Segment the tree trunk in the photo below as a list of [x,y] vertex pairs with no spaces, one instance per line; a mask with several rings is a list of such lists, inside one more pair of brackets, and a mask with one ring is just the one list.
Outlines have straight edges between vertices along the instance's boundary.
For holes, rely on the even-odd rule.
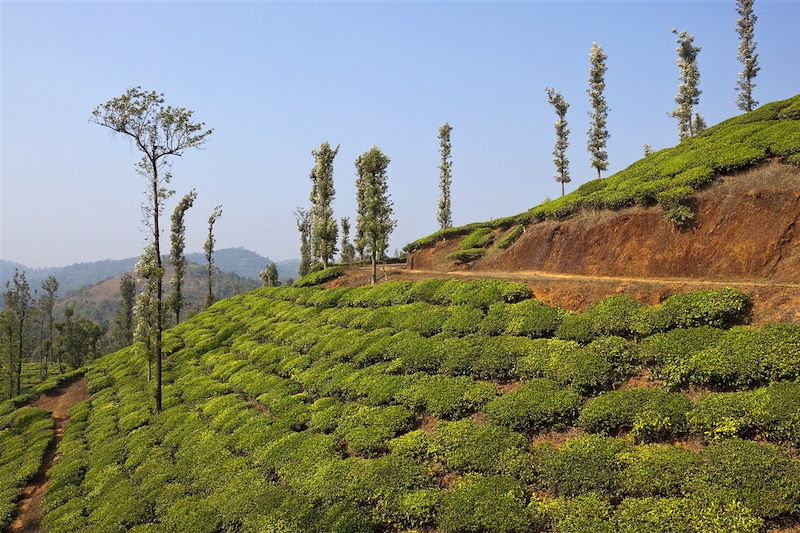
[[45,355],[45,378],[47,378],[49,371],[49,363],[52,359],[53,333],[53,311],[51,306],[49,310],[49,323],[48,321],[49,331],[48,349]]
[[20,318],[19,327],[19,348],[17,366],[16,386],[16,390],[17,394],[21,394],[21,375],[22,371],[23,349],[23,337],[24,333],[23,328],[24,320]]
[[600,179],[601,179],[601,171],[599,167],[597,169],[597,178]]
[[563,181],[561,183],[561,196],[563,197],[565,193],[565,185]]
[[14,381],[13,348],[13,326],[9,324],[7,329],[8,343],[8,382],[7,384],[8,398],[12,398],[14,395]]
[[155,379],[156,383],[155,398],[155,413],[160,414],[162,407],[162,316],[162,276],[161,272],[162,264],[160,253],[159,214],[158,177],[157,162],[155,158],[151,160],[153,171],[153,215],[154,243],[157,267],[156,321],[155,355],[156,363],[156,372]]
[[371,255],[371,285],[375,285],[377,281],[377,269],[376,256],[376,252],[373,248]]

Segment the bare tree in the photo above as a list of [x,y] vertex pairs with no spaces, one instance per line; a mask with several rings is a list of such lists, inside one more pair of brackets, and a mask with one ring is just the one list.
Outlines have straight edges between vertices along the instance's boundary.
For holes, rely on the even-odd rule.
[[193,111],[180,107],[176,108],[165,104],[164,95],[153,91],[144,91],[139,87],[134,87],[94,109],[90,120],[116,133],[126,136],[143,155],[136,165],[136,171],[147,179],[146,201],[143,205],[143,214],[154,249],[157,266],[155,270],[156,280],[155,308],[156,312],[155,356],[156,370],[155,413],[161,412],[161,383],[163,308],[163,274],[160,249],[160,220],[165,200],[173,193],[167,187],[171,179],[170,167],[172,157],[180,157],[188,149],[202,147],[213,130],[206,128],[204,123],[193,121]]

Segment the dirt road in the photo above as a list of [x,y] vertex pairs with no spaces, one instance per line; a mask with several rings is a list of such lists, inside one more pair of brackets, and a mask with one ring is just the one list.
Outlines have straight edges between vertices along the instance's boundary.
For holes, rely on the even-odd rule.
[[42,509],[42,502],[47,490],[48,483],[47,474],[49,470],[58,459],[57,450],[65,429],[69,423],[69,411],[76,403],[89,399],[89,395],[86,380],[83,376],[78,380],[54,390],[39,397],[31,406],[50,412],[54,420],[55,428],[55,435],[53,441],[47,449],[41,466],[35,477],[31,480],[23,490],[17,509],[17,514],[9,529],[9,533],[31,533],[41,531]]

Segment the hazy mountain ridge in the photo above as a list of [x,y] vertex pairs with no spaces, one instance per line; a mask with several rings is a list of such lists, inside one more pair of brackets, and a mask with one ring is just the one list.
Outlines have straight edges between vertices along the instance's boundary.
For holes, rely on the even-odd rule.
[[[86,288],[123,273],[132,271],[138,259],[136,256],[117,260],[108,259],[90,262],[81,262],[59,267],[48,267],[34,268],[12,261],[0,259],[0,286],[13,279],[15,268],[25,272],[32,289],[39,288],[42,280],[51,275],[56,277],[60,285],[59,291],[62,295],[79,289]],[[215,252],[215,266],[222,272],[234,273],[242,277],[258,280],[258,274],[270,259],[242,247],[220,249]],[[277,262],[280,279],[284,280],[297,277],[298,259]],[[205,260],[204,253],[187,253],[187,259],[192,262],[203,264]]]

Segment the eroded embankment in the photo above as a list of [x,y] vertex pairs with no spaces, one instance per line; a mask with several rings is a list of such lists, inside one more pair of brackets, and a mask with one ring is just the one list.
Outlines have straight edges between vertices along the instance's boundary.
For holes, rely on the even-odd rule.
[[528,226],[517,242],[504,251],[492,246],[483,258],[471,264],[457,266],[446,256],[458,249],[460,239],[453,239],[413,253],[407,262],[411,270],[466,270],[490,272],[537,271],[580,275],[647,278],[688,278],[700,280],[743,281],[767,280],[792,283],[800,281],[800,168],[772,161],[751,170],[720,178],[714,185],[696,195],[692,201],[695,217],[693,226],[680,230],[666,219],[660,207],[635,207],[614,211],[586,211],[562,221],[547,221]]
[[43,516],[42,505],[43,498],[47,492],[48,482],[47,473],[58,459],[57,450],[65,429],[69,423],[69,411],[76,403],[89,399],[86,377],[82,378],[40,396],[32,405],[40,409],[50,412],[54,420],[54,438],[46,452],[39,470],[36,475],[26,486],[23,490],[18,504],[16,516],[9,528],[9,533],[32,533],[41,531],[41,521]]

